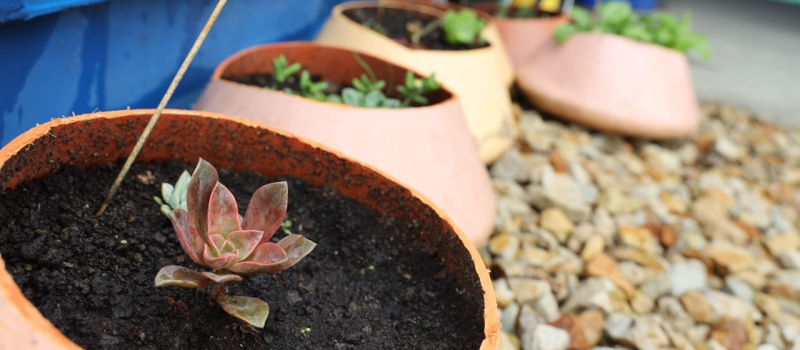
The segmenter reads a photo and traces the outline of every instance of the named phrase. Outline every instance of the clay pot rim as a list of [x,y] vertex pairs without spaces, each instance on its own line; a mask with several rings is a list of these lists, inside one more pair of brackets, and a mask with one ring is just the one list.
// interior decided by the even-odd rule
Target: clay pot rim
[[610,41],[618,43],[620,45],[624,45],[636,47],[636,46],[656,52],[661,51],[664,55],[679,56],[688,59],[687,55],[677,50],[651,43],[643,42],[628,38],[621,35],[606,33],[584,32],[580,32],[572,35],[563,43],[556,43],[559,47],[568,44],[574,37],[587,38],[582,40],[589,40],[589,38],[596,38],[592,40]]
[[447,104],[458,103],[458,95],[442,84],[441,89],[451,96],[446,99],[429,105],[399,108],[361,107],[353,106],[340,103],[321,101],[287,93],[283,91],[264,88],[254,86],[240,83],[222,78],[223,74],[228,67],[243,57],[264,50],[277,48],[292,47],[312,49],[319,49],[352,52],[356,52],[359,56],[364,56],[380,61],[384,63],[413,73],[419,77],[425,76],[416,71],[385,60],[385,59],[366,53],[335,46],[321,44],[313,42],[297,41],[290,41],[286,42],[261,44],[242,49],[227,57],[215,68],[210,79],[212,81],[217,81],[266,92],[282,94],[290,98],[307,103],[318,103],[333,108],[341,108],[347,110],[372,110],[391,111],[399,113],[409,110],[417,110],[422,109],[437,108],[442,105]]
[[[401,187],[414,197],[432,209],[445,224],[449,226],[467,252],[471,259],[483,293],[483,339],[480,346],[481,350],[488,350],[492,346],[499,346],[499,318],[492,281],[477,249],[462,230],[458,227],[447,214],[423,194],[405,185],[392,176],[378,169],[316,142],[267,125],[251,121],[238,117],[203,111],[172,109],[164,109],[161,115],[169,115],[228,120],[249,127],[261,129],[305,144],[355,165],[365,168]],[[76,116],[57,118],[43,124],[39,124],[16,137],[4,147],[0,148],[0,170],[8,160],[37,140],[47,136],[52,128],[90,121],[100,118],[110,119],[131,116],[142,116],[149,117],[155,113],[156,109],[130,109],[90,113]],[[66,349],[81,349],[53,325],[38,310],[22,293],[19,287],[5,268],[5,263],[0,253],[0,290],[4,290],[5,297],[11,300],[22,316],[40,333],[54,343]],[[0,192],[6,191],[4,187]]]
[[[444,18],[445,10],[427,4],[410,1],[386,0],[381,0],[380,2],[364,1],[357,0],[343,3],[335,6],[332,11],[331,16],[356,26],[363,27],[343,14],[345,10],[364,8],[382,7],[396,9],[400,9],[427,14],[440,18]],[[484,47],[465,50],[433,50],[407,47],[398,43],[386,36],[375,32],[366,28],[362,28],[366,35],[374,35],[379,36],[394,45],[412,52],[419,52],[434,53],[447,56],[455,56],[471,54],[483,54],[496,49],[496,45],[490,42]],[[476,11],[480,16],[480,11]]]

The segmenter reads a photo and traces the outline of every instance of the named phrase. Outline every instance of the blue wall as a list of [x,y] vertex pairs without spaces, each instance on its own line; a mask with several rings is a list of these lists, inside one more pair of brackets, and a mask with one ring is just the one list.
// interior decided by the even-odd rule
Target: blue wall
[[[216,0],[113,0],[85,6],[75,7],[29,19],[0,24],[0,146],[39,123],[64,115],[88,113],[97,110],[113,110],[129,108],[155,108],[199,32],[216,4]],[[232,53],[255,44],[278,41],[311,39],[318,30],[332,7],[343,0],[229,0],[167,107],[188,109],[200,93],[216,65]],[[0,9],[0,21],[9,14],[24,18],[32,17],[8,7]],[[1,1],[8,5],[21,0]],[[26,1],[36,3],[46,0]]]

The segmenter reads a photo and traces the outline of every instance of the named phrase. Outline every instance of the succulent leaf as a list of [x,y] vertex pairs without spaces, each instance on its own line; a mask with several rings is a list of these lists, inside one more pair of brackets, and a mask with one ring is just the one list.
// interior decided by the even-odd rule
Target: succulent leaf
[[174,191],[174,186],[168,183],[162,183],[161,187],[162,197],[167,203],[171,203],[170,200]]
[[[228,252],[224,253],[220,252],[216,255],[213,254],[211,245],[206,245],[204,251],[203,258],[207,266],[211,267],[214,271],[218,271],[229,267],[238,261],[238,254],[234,252]],[[227,242],[226,240],[222,245],[224,247]]]
[[193,173],[187,189],[187,194],[186,199],[188,212],[195,222],[199,234],[207,244],[211,243],[208,237],[208,210],[210,197],[218,181],[218,175],[216,169],[204,159],[200,158],[197,166]]
[[267,303],[260,299],[250,297],[238,296],[220,295],[217,299],[217,301],[227,313],[257,328],[263,328],[269,313],[269,307]]
[[182,209],[177,209],[167,213],[172,222],[182,247],[189,257],[195,262],[202,265],[206,265],[202,257],[205,244],[204,240],[199,235],[195,225],[188,212]]
[[264,231],[250,230],[242,230],[238,231],[235,231],[229,234],[228,239],[236,248],[238,252],[238,260],[244,260],[255,250],[264,234]]
[[220,235],[226,239],[230,233],[241,229],[238,214],[238,208],[233,194],[221,183],[217,183],[212,192],[209,200],[208,213],[208,236],[216,235]]
[[298,234],[291,234],[280,240],[277,244],[283,248],[287,255],[287,260],[279,264],[280,269],[275,271],[275,272],[284,270],[290,268],[306,256],[316,247],[316,243]]
[[184,170],[179,178],[175,184],[172,192],[170,197],[165,197],[165,199],[169,198],[169,203],[172,207],[174,209],[180,208],[181,206],[185,206],[186,194],[189,182],[191,178],[190,174]]
[[242,224],[242,228],[246,230],[254,230],[263,231],[264,234],[259,243],[264,243],[269,240],[281,225],[285,217],[288,204],[288,187],[286,182],[278,182],[265,185],[256,190],[249,203]]
[[217,274],[210,272],[205,271],[201,273],[202,275],[215,283],[222,284],[242,281],[242,277],[238,275],[234,274]]
[[210,280],[207,276],[198,272],[184,267],[172,265],[167,265],[169,266],[162,267],[155,277],[155,287],[169,286],[173,286],[191,288],[201,288],[208,284]]
[[245,274],[259,273],[279,271],[281,269],[274,269],[275,266],[287,260],[287,255],[285,250],[280,245],[271,242],[267,242],[258,246],[248,258],[244,261],[238,262],[229,268],[230,272]]

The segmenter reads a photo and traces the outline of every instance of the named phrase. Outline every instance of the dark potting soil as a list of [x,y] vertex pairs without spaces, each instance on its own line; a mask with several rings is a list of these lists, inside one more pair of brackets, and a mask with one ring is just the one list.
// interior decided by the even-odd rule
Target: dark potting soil
[[[277,83],[272,74],[255,74],[240,76],[224,76],[223,79],[243,84],[273,89],[273,90],[286,91],[286,89],[290,89],[293,93],[298,94],[302,91],[300,85],[300,76],[299,73],[288,77],[281,83]],[[326,94],[336,94],[341,95],[342,90],[350,85],[344,85],[330,81],[325,81],[328,83],[328,87],[325,91]],[[318,82],[322,80],[321,76],[312,74],[310,79],[314,82]]]
[[[402,9],[369,7],[367,8],[360,8],[350,9],[343,11],[344,15],[355,22],[361,24],[386,36],[405,46],[415,48],[410,41],[410,37],[408,27],[409,23],[418,23],[420,28],[423,28],[430,23],[437,20],[437,17],[418,12]],[[486,47],[489,43],[475,43],[478,45],[453,45],[446,41],[444,29],[440,26],[421,38],[419,48],[431,50],[465,50]]]
[[[482,296],[462,292],[441,261],[424,242],[412,239],[407,227],[349,199],[340,198],[332,188],[314,188],[294,178],[268,179],[256,174],[219,169],[221,181],[234,193],[242,212],[254,189],[272,181],[285,180],[289,182],[289,206],[287,218],[293,220],[292,230],[318,243],[316,249],[291,269],[275,274],[251,276],[229,286],[229,294],[258,297],[270,303],[270,313],[263,331],[246,327],[197,290],[172,287],[154,289],[154,277],[162,266],[173,264],[204,270],[189,260],[182,250],[169,220],[162,215],[152,197],[159,194],[161,182],[173,183],[183,169],[191,171],[194,167],[173,162],[168,164],[148,163],[135,164],[108,210],[100,218],[94,215],[108,187],[116,176],[120,166],[97,166],[85,170],[72,166],[44,179],[33,181],[0,195],[0,251],[10,273],[27,298],[61,331],[80,346],[93,349],[477,349],[483,336]],[[284,235],[278,231],[274,240]]]
[[[252,74],[241,76],[223,76],[224,79],[242,84],[283,91],[287,88],[299,95],[300,88],[299,81],[299,76],[290,76],[282,83],[276,84],[274,89],[273,84],[274,79],[272,74]],[[422,95],[428,98],[429,104],[434,104],[448,99],[451,95],[441,90],[427,93]],[[342,90],[347,87],[352,87],[352,84],[341,84],[326,80],[328,87],[325,92],[327,94],[336,94],[341,96]],[[403,101],[404,97],[400,95],[392,84],[387,82],[387,86],[383,90],[385,95],[392,98],[396,98]],[[316,76],[312,75],[312,81],[317,82],[321,80],[321,76]],[[421,105],[412,102],[410,106],[417,107]]]

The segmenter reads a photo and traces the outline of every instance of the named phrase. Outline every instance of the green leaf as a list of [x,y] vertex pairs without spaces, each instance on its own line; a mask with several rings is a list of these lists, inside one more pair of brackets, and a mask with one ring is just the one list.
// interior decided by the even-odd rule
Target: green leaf
[[610,2],[606,2],[599,6],[597,10],[602,21],[603,22],[613,25],[620,25],[627,21],[631,20],[633,18],[634,14],[630,4],[624,1],[614,1]]
[[365,93],[369,91],[368,87],[361,81],[358,79],[354,78],[351,83],[354,88],[359,91]]
[[224,294],[217,297],[217,301],[227,313],[257,328],[263,328],[269,313],[269,307],[267,303],[260,299],[256,298],[241,296],[230,296]]
[[342,98],[345,104],[353,106],[364,106],[364,94],[357,90],[352,88],[343,88],[342,94]]
[[570,16],[576,28],[583,30],[587,30],[591,28],[592,22],[592,17],[591,13],[587,10],[583,8],[579,7],[573,7],[570,13]]
[[364,106],[370,108],[376,108],[380,106],[385,97],[382,92],[378,91],[371,91],[365,95],[364,100]]
[[474,44],[481,31],[486,27],[487,22],[479,18],[476,12],[468,9],[464,9],[457,12],[449,9],[445,14],[443,27],[445,34],[445,39],[452,44],[461,44],[470,45]]
[[401,106],[401,102],[397,99],[392,98],[388,98],[383,101],[383,103],[382,107],[387,108],[400,108]]
[[569,24],[562,24],[555,28],[554,33],[554,38],[557,42],[562,43],[566,41],[569,37],[578,32],[578,30],[575,25]]
[[624,27],[620,34],[624,36],[638,41],[649,42],[651,41],[653,36],[642,24],[632,24]]
[[341,96],[335,94],[331,94],[327,96],[326,99],[327,102],[336,103],[342,104],[343,102]]

